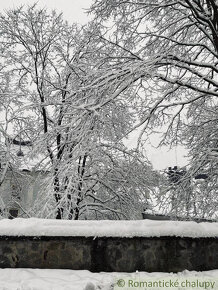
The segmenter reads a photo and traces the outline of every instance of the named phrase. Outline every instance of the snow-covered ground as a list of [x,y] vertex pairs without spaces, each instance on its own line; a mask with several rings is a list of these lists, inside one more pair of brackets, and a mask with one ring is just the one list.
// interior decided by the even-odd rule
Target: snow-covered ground
[[[128,274],[130,273],[92,273],[88,271],[62,270],[34,269],[0,269],[0,290],[95,290],[109,290],[114,289],[110,286],[118,279],[127,277],[135,279],[152,278],[160,278],[164,279],[165,277],[180,278],[196,278],[204,277],[205,280],[210,279],[218,283],[218,270],[203,272],[192,272],[186,271],[176,274],[170,273],[151,273],[139,272]],[[214,287],[213,289],[218,289]],[[119,288],[122,289],[126,288]]]
[[81,220],[77,221],[62,220],[42,219],[33,218],[27,219],[18,218],[12,220],[6,219],[0,220],[0,235],[19,236],[96,236],[100,237],[104,236],[119,237],[132,237],[136,236],[145,237],[150,237],[154,236],[158,237],[163,236],[172,236],[191,237],[195,238],[200,237],[218,237],[218,222],[210,223],[207,222],[203,223],[198,223],[191,221],[156,221],[150,220],[118,221],[100,220],[102,221],[85,221]]

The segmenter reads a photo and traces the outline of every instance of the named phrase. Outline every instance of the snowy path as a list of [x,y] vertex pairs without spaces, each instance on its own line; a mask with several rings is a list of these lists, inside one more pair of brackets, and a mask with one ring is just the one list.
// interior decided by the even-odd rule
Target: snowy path
[[[134,278],[139,275],[145,277],[166,277],[166,275],[166,273],[135,273],[129,274],[125,273],[92,273],[88,271],[63,270],[33,269],[0,269],[0,290],[84,290],[87,284],[93,283],[97,287],[94,289],[110,290],[110,286],[116,277],[126,276],[128,277],[132,276]],[[181,273],[175,274],[167,274],[173,277],[203,277],[218,278],[218,270],[212,270],[214,271],[200,272],[193,272],[185,271]]]

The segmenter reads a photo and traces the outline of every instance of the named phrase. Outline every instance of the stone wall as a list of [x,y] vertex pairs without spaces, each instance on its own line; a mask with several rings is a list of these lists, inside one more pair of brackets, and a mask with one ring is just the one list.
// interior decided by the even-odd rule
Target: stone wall
[[0,239],[0,268],[52,268],[81,270],[85,269],[95,272],[105,271],[128,272],[133,272],[137,270],[151,272],[155,271],[166,272],[176,272],[186,270],[190,270],[203,271],[207,270],[218,269],[218,238],[193,238],[165,237],[145,238],[141,237],[129,238],[121,238],[107,237],[103,238],[85,237],[6,237],[2,236]]

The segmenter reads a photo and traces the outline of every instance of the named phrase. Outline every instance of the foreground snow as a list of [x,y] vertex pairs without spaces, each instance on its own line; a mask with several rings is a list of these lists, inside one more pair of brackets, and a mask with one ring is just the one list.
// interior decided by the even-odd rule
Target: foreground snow
[[179,273],[175,274],[171,273],[151,273],[139,272],[128,274],[130,273],[92,273],[88,271],[62,270],[38,269],[0,269],[0,290],[89,290],[94,289],[111,290],[111,285],[116,281],[118,277],[131,277],[135,279],[139,277],[150,278],[158,277],[159,278],[171,277],[175,278],[192,277],[206,277],[214,279],[218,279],[218,270],[209,271],[205,272],[193,272],[186,271]]
[[218,237],[218,222],[210,223],[198,223],[191,221],[156,221],[150,220],[118,221],[110,221],[106,220],[96,221],[84,221],[80,220],[78,221],[43,219],[32,218],[28,219],[17,218],[12,220],[6,219],[0,220],[0,235],[19,236],[96,236],[100,237],[104,236],[119,237],[132,237],[136,236],[145,237],[175,236],[188,237]]

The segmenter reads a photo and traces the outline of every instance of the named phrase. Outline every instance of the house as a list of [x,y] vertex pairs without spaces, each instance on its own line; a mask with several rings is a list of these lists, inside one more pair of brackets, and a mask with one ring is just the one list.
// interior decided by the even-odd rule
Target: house
[[8,160],[6,151],[1,146],[0,151],[0,213],[2,217],[6,217],[11,218],[17,217],[28,216],[28,211],[31,207],[40,189],[42,183],[41,180],[42,172],[39,170],[34,170],[34,166],[25,166],[24,158],[25,154],[20,154],[21,150],[15,145],[13,150],[18,152],[17,157],[17,167],[12,166]]

